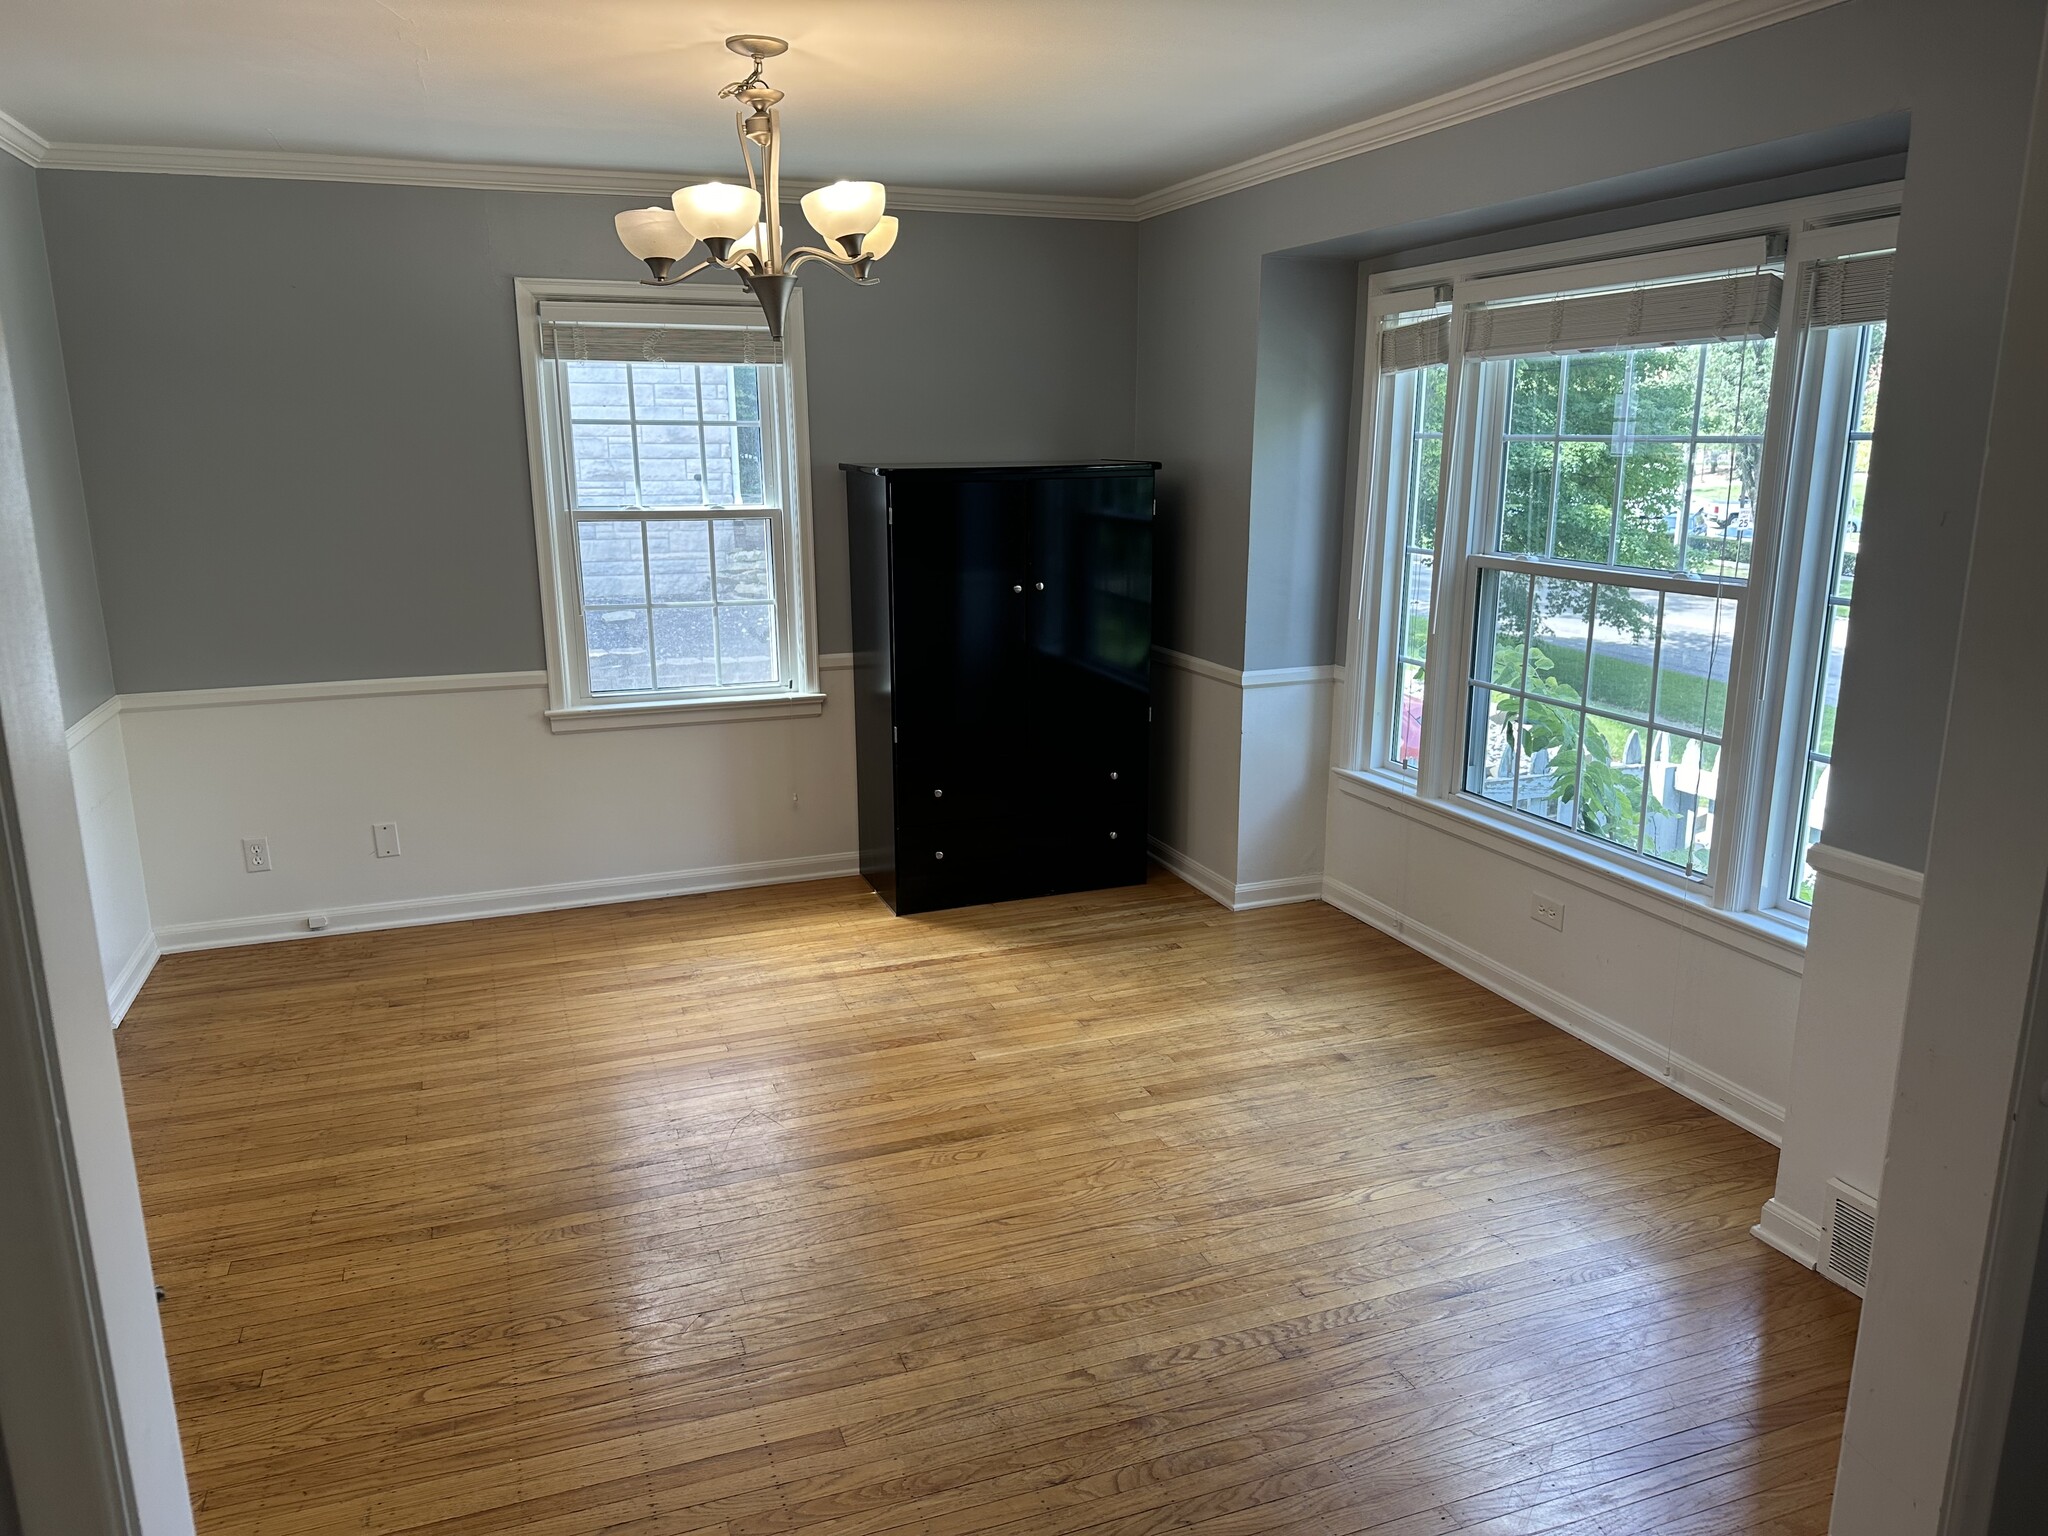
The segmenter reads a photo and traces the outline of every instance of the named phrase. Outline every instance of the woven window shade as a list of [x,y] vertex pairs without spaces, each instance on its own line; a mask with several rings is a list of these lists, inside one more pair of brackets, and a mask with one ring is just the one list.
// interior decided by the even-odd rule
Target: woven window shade
[[673,305],[671,313],[653,305],[544,304],[540,305],[541,349],[543,357],[580,361],[775,365],[784,361],[783,344],[770,335],[760,312],[736,308]]
[[1711,342],[1773,335],[1777,328],[1783,285],[1777,273],[1751,274],[1527,302],[1474,306],[1467,319],[1464,349],[1467,356],[1537,355]]
[[1385,329],[1382,333],[1380,350],[1381,368],[1389,372],[1407,370],[1448,363],[1449,316],[1440,314]]
[[1817,262],[1809,269],[1807,322],[1814,327],[1857,326],[1882,322],[1887,319],[1893,264],[1891,252],[1877,255]]

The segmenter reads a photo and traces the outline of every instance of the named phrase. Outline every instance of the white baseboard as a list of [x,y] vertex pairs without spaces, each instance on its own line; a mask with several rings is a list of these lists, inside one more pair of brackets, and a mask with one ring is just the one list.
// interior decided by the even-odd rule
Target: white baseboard
[[155,946],[168,953],[317,937],[335,934],[425,925],[855,875],[860,871],[857,850],[838,854],[763,861],[615,879],[590,880],[328,909],[326,927],[315,932],[305,925],[314,912],[295,912],[165,927],[157,931]]
[[1150,851],[1154,859],[1170,872],[1226,908],[1235,910],[1235,884],[1191,857],[1154,837],[1150,841]]
[[113,1025],[118,1028],[161,954],[154,935],[145,933],[132,954],[109,986],[109,1011]]
[[1818,1268],[1822,1237],[1821,1228],[1774,1197],[1764,1205],[1759,1222],[1751,1228],[1752,1236],[1809,1269]]
[[1322,899],[1322,876],[1314,875],[1237,884],[1181,851],[1155,837],[1150,840],[1151,855],[1163,867],[1231,911],[1239,911]]
[[1319,874],[1244,883],[1235,886],[1235,898],[1230,904],[1234,910],[1247,910],[1278,905],[1322,900],[1323,877]]
[[1344,912],[1384,932],[1552,1024],[1659,1081],[1772,1144],[1781,1144],[1785,1110],[1720,1074],[1666,1050],[1637,1031],[1499,963],[1461,943],[1414,921],[1370,896],[1338,880],[1325,877],[1322,898]]

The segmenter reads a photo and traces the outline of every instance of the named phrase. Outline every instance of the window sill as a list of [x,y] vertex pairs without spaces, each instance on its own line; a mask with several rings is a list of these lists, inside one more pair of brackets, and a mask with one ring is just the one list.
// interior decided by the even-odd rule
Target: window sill
[[1704,896],[1613,859],[1516,827],[1458,800],[1439,801],[1420,798],[1411,783],[1391,774],[1333,768],[1335,786],[1345,794],[1445,832],[1467,842],[1726,945],[1795,975],[1803,972],[1807,924],[1786,914],[1725,911],[1708,905]]
[[602,703],[545,710],[550,729],[556,734],[645,727],[724,723],[818,716],[827,702],[824,692],[779,692],[768,695]]

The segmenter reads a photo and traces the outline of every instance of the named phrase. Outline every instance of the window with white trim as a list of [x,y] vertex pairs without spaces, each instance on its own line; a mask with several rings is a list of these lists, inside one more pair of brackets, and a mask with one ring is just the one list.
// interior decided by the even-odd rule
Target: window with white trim
[[[1800,855],[1820,834],[1883,339],[1877,272],[1822,255],[1853,241],[1794,205],[1780,227],[1610,259],[1578,246],[1570,263],[1510,255],[1377,278],[1368,299],[1375,349],[1358,678],[1350,768],[1366,780],[1698,904],[1799,921],[1811,892]],[[1889,234],[1875,198],[1847,216]],[[1795,442],[1814,489],[1791,483]]]
[[809,584],[800,491],[802,458],[796,368],[755,307],[726,304],[540,298],[529,302],[529,396],[544,581],[550,584],[550,674],[556,720],[686,718],[707,706],[723,714],[749,706],[816,705],[815,662],[803,605]]
[[1888,252],[1813,263],[1808,272],[1809,366],[1815,381],[1804,402],[1799,435],[1813,443],[1806,500],[1815,524],[1811,564],[1821,580],[1809,623],[1796,639],[1795,681],[1803,683],[1791,721],[1798,728],[1798,745],[1790,755],[1794,782],[1786,787],[1782,802],[1794,819],[1783,840],[1791,854],[1781,875],[1781,899],[1804,908],[1813,898],[1813,874],[1802,855],[1822,839],[1833,756],[1834,727],[1875,437],[1875,421],[1883,366],[1892,260]]
[[1417,366],[1395,370],[1390,377],[1391,401],[1387,433],[1389,482],[1388,506],[1400,509],[1393,553],[1395,592],[1391,645],[1394,715],[1386,736],[1386,764],[1396,771],[1413,774],[1418,764],[1434,584],[1435,546],[1444,421],[1446,369],[1441,361],[1420,360]]

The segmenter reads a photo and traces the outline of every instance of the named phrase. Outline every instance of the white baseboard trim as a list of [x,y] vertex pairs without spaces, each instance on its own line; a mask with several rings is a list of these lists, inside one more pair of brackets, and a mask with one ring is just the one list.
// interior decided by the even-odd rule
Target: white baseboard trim
[[1231,904],[1235,911],[1320,900],[1322,896],[1323,877],[1319,874],[1238,884],[1235,888],[1235,899]]
[[1773,1197],[1763,1208],[1759,1221],[1751,1229],[1752,1236],[1809,1269],[1817,1269],[1821,1250],[1822,1229]]
[[580,881],[327,909],[328,926],[315,932],[305,925],[315,910],[163,927],[156,932],[156,947],[167,953],[322,937],[335,934],[434,924],[855,875],[860,871],[858,851],[763,861],[630,877]]
[[1241,911],[1322,899],[1323,880],[1320,874],[1239,884],[1228,879],[1154,836],[1150,841],[1150,852],[1156,862],[1230,911]]
[[1322,898],[1340,910],[1402,942],[1561,1029],[1659,1081],[1773,1145],[1781,1144],[1785,1110],[1718,1073],[1670,1052],[1628,1026],[1588,1008],[1552,988],[1505,967],[1460,942],[1413,921],[1380,901],[1338,880],[1325,877]]
[[109,986],[108,1003],[112,1024],[118,1028],[153,969],[161,953],[154,935],[145,934],[130,957]]
[[1155,861],[1178,877],[1227,909],[1235,910],[1235,883],[1155,837],[1150,839],[1150,852]]

